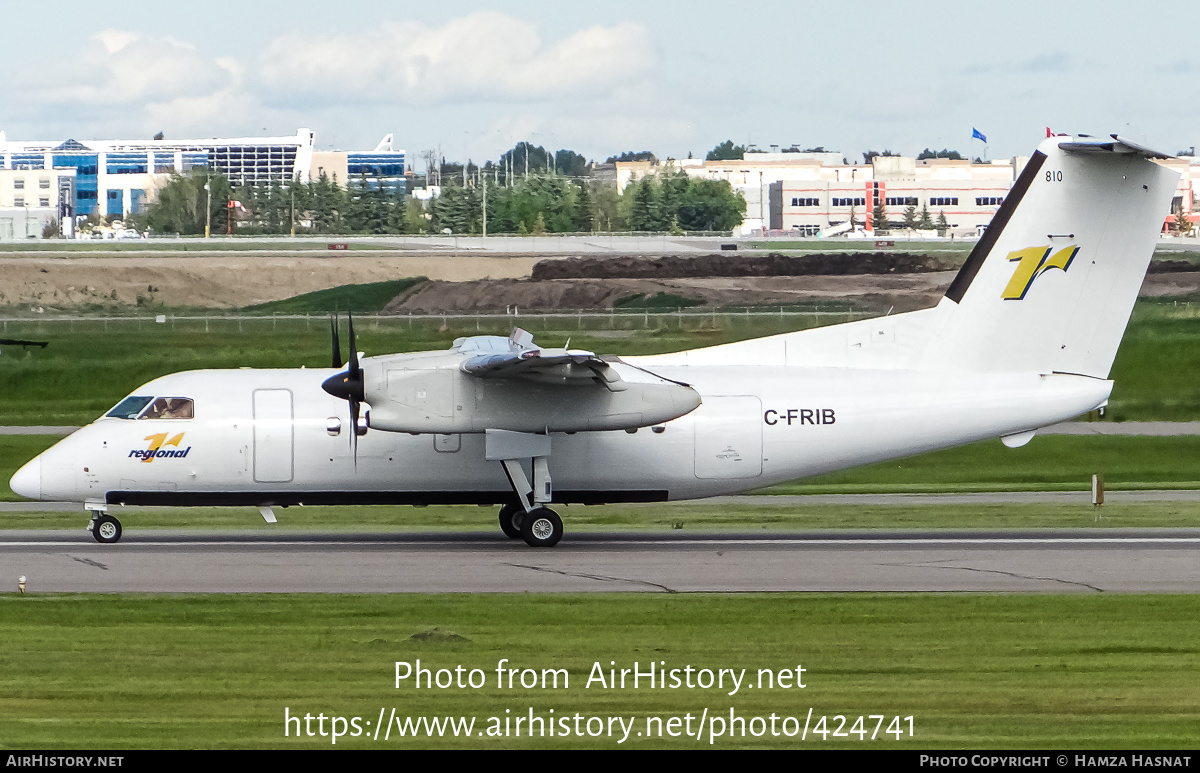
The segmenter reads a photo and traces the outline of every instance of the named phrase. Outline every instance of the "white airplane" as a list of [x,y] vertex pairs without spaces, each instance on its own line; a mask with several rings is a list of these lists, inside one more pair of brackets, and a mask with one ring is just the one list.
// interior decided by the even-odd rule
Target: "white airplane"
[[342,370],[335,326],[332,369],[248,369],[181,372],[146,383],[103,416],[28,462],[10,479],[13,491],[28,498],[80,502],[92,515],[88,528],[100,542],[117,542],[122,525],[106,511],[109,505],[256,505],[270,523],[277,505],[497,503],[502,531],[537,547],[557,544],[564,528],[551,503],[645,502],[693,499],[744,491],[838,469],[998,437],[1013,448],[1029,441],[1038,429],[1105,405],[1113,384],[1107,377],[1175,188],[1177,175],[1151,159],[1167,157],[1115,137],[1052,137],[1040,145],[943,298],[931,309],[671,354],[607,359],[580,350],[536,348],[528,334],[461,338],[447,351],[362,357],[357,353],[350,321],[350,364]]

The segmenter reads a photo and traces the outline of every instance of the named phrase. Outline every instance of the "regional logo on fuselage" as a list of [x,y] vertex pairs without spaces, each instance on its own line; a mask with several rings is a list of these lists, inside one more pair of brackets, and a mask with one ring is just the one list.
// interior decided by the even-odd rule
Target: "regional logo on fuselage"
[[[168,433],[159,433],[145,437],[144,440],[151,442],[147,449],[132,449],[129,453],[128,458],[140,457],[143,463],[150,463],[156,458],[185,458],[191,449],[191,445],[185,448],[180,447],[185,433],[181,432],[168,439]],[[166,446],[174,446],[173,450],[168,450]]]
[[1007,256],[1008,261],[1018,263],[1012,277],[1002,293],[1002,298],[1006,300],[1022,300],[1036,279],[1048,270],[1056,268],[1066,272],[1079,250],[1079,246],[1068,246],[1051,254],[1053,247],[1031,247],[1011,252]]

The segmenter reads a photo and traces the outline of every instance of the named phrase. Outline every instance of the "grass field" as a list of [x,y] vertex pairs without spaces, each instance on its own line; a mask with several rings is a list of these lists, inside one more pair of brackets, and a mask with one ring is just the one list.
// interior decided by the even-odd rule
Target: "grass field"
[[424,277],[417,277],[362,284],[345,285],[335,288],[308,293],[286,299],[248,307],[245,311],[266,313],[299,314],[310,313],[320,315],[336,311],[343,317],[348,308],[351,312],[370,313],[382,311],[387,304],[399,295],[417,284],[428,280]]
[[919,492],[1090,490],[1092,474],[1102,474],[1108,489],[1200,488],[1200,436],[1151,437],[1141,436],[1080,436],[1050,435],[1038,437],[1022,448],[1010,449],[997,440],[869,465],[774,487],[771,493],[834,493]]
[[1146,419],[1179,421],[1200,418],[1200,302],[1185,298],[1174,300],[1143,300],[1138,303],[1117,355],[1111,376],[1116,385],[1109,406],[1110,418],[1117,421]]
[[[0,336],[50,340],[46,350],[5,347],[0,355],[0,424],[84,424],[104,412],[139,385],[155,377],[186,369],[246,367],[328,367],[330,345],[327,314],[317,312],[305,319],[173,319],[158,325],[149,317],[115,320],[82,319],[69,321],[10,320],[2,324]],[[562,345],[569,337],[573,346],[604,353],[649,354],[721,343],[842,321],[840,316],[747,316],[734,313],[686,317],[669,314],[617,314],[605,317],[439,320],[414,320],[407,318],[359,318],[356,327],[360,349],[372,354],[447,348],[457,335],[506,334],[513,323],[525,325],[546,345]],[[1110,420],[1200,420],[1200,304],[1143,301],[1138,305],[1113,369],[1114,388],[1109,411]]]
[[[181,370],[215,368],[330,367],[330,340],[328,313],[323,312],[304,319],[277,319],[270,316],[240,320],[214,318],[175,320],[156,325],[153,317],[111,320],[82,319],[71,321],[11,321],[0,324],[0,337],[50,340],[48,348],[34,349],[6,346],[0,354],[0,424],[79,425],[93,420],[147,380]],[[509,334],[513,324],[526,325],[545,346],[562,346],[569,337],[573,347],[591,348],[601,353],[646,354],[734,340],[784,331],[797,324],[812,323],[817,317],[718,315],[695,319],[664,315],[629,314],[598,318],[600,330],[581,330],[583,321],[569,318],[531,318],[460,320],[355,317],[358,348],[368,354],[447,349],[458,335]],[[342,334],[343,356],[348,342],[343,319]]]
[[[187,369],[253,367],[328,367],[330,344],[328,317],[324,307],[342,297],[298,298],[288,313],[312,313],[306,319],[173,319],[158,325],[149,317],[109,320],[83,318],[65,321],[10,320],[0,324],[0,336],[51,341],[45,350],[6,346],[0,354],[0,424],[83,424],[101,414],[142,383],[162,375]],[[358,348],[373,354],[447,348],[456,336],[485,333],[507,335],[514,323],[527,326],[544,345],[562,345],[569,338],[573,346],[605,353],[632,355],[658,353],[734,341],[853,319],[851,315],[747,316],[733,312],[691,317],[672,314],[637,313],[575,318],[451,319],[357,318]],[[1139,301],[1113,368],[1114,389],[1109,408],[1109,420],[1200,420],[1200,301]],[[360,303],[375,306],[378,287],[371,285],[353,291]]]
[[[340,738],[335,748],[678,748],[1145,749],[1194,748],[1200,701],[1200,599],[1191,596],[765,595],[478,596],[18,596],[0,594],[0,626],[5,632],[4,668],[0,672],[0,713],[6,721],[0,748],[330,748],[332,717],[357,717],[367,732]],[[595,669],[634,667],[678,669],[723,669],[746,670],[743,688],[649,688],[586,686]],[[539,717],[587,718],[620,716],[633,723],[628,737],[524,737],[489,737],[487,730],[532,710]],[[468,737],[372,736],[382,708],[387,722],[394,707],[397,717],[466,717],[477,722]],[[396,686],[396,661],[411,663],[426,669],[478,669],[477,688]],[[517,669],[562,669],[558,688],[496,687],[496,664]],[[693,737],[638,737],[651,719],[690,716]],[[292,715],[326,715],[325,736],[285,736],[285,709]],[[757,684],[759,669],[797,673],[806,687]],[[716,736],[716,722],[699,723],[706,709],[708,719],[742,717],[746,735]],[[863,722],[864,736],[833,737],[832,730],[851,731],[858,716],[884,715],[875,740],[876,719]],[[901,739],[885,732],[895,716]],[[764,723],[775,713],[777,737]],[[808,718],[807,739],[798,736]]]

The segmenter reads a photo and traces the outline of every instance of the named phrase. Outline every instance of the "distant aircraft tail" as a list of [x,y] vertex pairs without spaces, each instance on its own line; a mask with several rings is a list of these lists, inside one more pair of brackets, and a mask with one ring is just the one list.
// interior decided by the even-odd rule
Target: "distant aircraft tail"
[[939,304],[935,331],[922,359],[924,366],[981,372],[1018,372],[1065,373],[1107,378],[1175,190],[1178,174],[1150,160],[1168,157],[1114,136],[1108,139],[1056,136],[1041,143]]

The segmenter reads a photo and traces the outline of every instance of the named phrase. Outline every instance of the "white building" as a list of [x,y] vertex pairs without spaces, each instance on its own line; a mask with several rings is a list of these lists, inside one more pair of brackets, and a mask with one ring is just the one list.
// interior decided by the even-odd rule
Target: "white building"
[[[294,136],[163,140],[9,141],[0,131],[0,171],[18,171],[51,175],[67,168],[74,173],[74,213],[80,215],[124,216],[141,211],[173,173],[184,174],[196,167],[209,168],[226,176],[233,187],[281,184],[297,179],[302,182],[329,170],[341,185],[365,184],[395,191],[403,188],[405,151],[392,148],[392,134],[386,135],[374,150],[314,153],[315,133],[302,127]],[[320,160],[319,169],[314,169],[314,156]]]
[[0,241],[41,237],[45,228],[52,223],[64,223],[64,232],[69,236],[73,235],[73,217],[75,202],[75,168],[43,170],[20,170],[0,169]]

